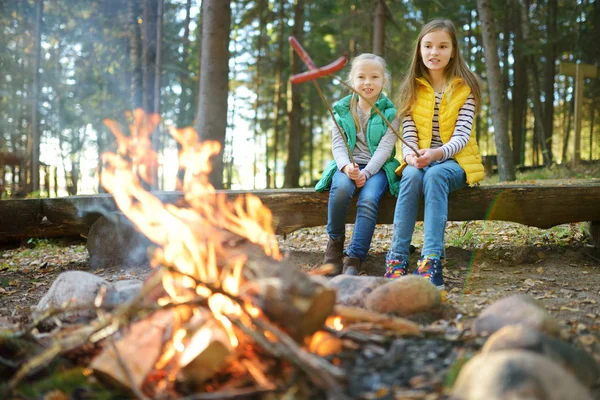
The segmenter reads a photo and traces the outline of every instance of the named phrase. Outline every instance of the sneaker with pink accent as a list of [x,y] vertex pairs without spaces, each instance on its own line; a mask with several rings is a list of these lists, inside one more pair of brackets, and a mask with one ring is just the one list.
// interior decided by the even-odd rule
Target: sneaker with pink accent
[[412,273],[426,278],[435,286],[440,290],[444,290],[445,288],[441,261],[439,257],[433,255],[422,257],[418,263],[418,268]]
[[386,271],[384,275],[385,278],[399,278],[403,276],[407,275],[408,262],[405,260],[389,259],[391,260],[386,260]]

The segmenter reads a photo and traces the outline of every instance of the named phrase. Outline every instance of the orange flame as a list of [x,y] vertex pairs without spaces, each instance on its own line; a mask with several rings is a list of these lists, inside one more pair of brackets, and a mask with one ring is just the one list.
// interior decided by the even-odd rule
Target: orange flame
[[[155,196],[143,188],[138,177],[147,182],[152,182],[151,167],[157,164],[157,155],[152,150],[150,137],[158,125],[159,115],[146,115],[140,109],[133,111],[133,121],[129,128],[130,136],[124,135],[116,121],[104,120],[117,139],[118,153],[104,153],[101,158],[105,164],[101,182],[105,189],[112,194],[117,205],[142,233],[159,246],[154,253],[152,263],[154,267],[162,265],[169,266],[185,275],[165,270],[162,283],[172,302],[186,302],[199,296],[207,299],[211,312],[227,331],[232,346],[237,346],[238,342],[227,315],[241,315],[240,305],[223,294],[212,292],[205,284],[236,296],[243,281],[244,256],[231,257],[224,261],[222,244],[226,241],[224,233],[237,235],[261,246],[267,255],[277,259],[281,258],[272,226],[272,214],[258,198],[250,195],[230,201],[223,192],[218,194],[207,178],[212,169],[208,159],[220,151],[220,144],[216,142],[199,142],[197,133],[191,128],[178,129],[170,128],[170,133],[182,145],[179,160],[185,171],[183,186],[185,206],[164,204]],[[173,350],[181,349],[181,343],[186,335],[178,330],[172,346]],[[246,309],[256,312],[251,306],[244,305]]]

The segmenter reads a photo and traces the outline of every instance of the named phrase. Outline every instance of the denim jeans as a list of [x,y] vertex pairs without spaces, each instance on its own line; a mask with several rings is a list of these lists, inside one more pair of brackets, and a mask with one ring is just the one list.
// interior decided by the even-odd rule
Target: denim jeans
[[408,166],[404,169],[400,184],[400,189],[394,213],[393,231],[391,247],[386,256],[387,260],[408,260],[410,253],[409,249],[419,209],[421,198],[424,197],[424,239],[421,256],[435,255],[441,257],[445,257],[444,235],[448,216],[448,196],[450,192],[457,190],[466,186],[466,176],[464,171],[455,160],[450,159],[443,162],[434,162],[422,169]]
[[[339,239],[345,235],[345,221],[353,198],[358,190],[357,210],[352,239],[344,253],[350,257],[356,257],[363,261],[366,259],[370,246],[376,223],[380,199],[388,189],[388,182],[385,172],[381,170],[369,178],[361,189],[357,189],[354,181],[338,169],[334,174],[329,195],[327,232],[332,239]],[[358,165],[362,169],[365,165]]]

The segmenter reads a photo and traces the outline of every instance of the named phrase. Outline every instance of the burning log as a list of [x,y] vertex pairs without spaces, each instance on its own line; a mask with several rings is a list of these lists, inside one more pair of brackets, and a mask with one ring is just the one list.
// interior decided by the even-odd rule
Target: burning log
[[174,324],[177,316],[173,310],[164,310],[152,314],[149,318],[145,318],[130,325],[123,338],[116,342],[114,346],[107,347],[91,362],[90,367],[98,378],[113,385],[135,391],[140,389],[148,373],[152,371],[154,365],[161,355],[165,338],[165,334]]
[[[118,147],[123,153],[105,153],[102,158],[106,164],[101,180],[104,187],[113,194],[116,203],[132,224],[155,245],[150,265],[161,271],[164,294],[157,302],[174,310],[181,319],[168,330],[171,334],[165,346],[157,346],[162,353],[154,368],[170,368],[166,375],[176,376],[189,386],[196,386],[216,373],[235,352],[240,343],[251,340],[261,344],[267,352],[280,355],[306,372],[309,378],[328,391],[339,392],[339,379],[344,376],[343,372],[305,350],[299,344],[308,336],[320,329],[335,306],[335,292],[322,277],[311,277],[282,262],[273,230],[272,213],[254,196],[244,196],[231,201],[225,195],[217,194],[208,181],[210,170],[209,158],[220,151],[217,143],[198,144],[196,132],[190,129],[172,130],[172,134],[181,144],[180,160],[187,169],[183,184],[184,198],[180,205],[165,204],[144,189],[140,181],[149,179],[142,164],[155,158],[147,156],[149,142],[146,138],[154,128],[156,118],[145,119],[138,111],[130,128],[131,137],[127,137],[113,121],[106,123],[117,137]],[[100,374],[116,367],[115,360],[127,371],[134,369],[120,358],[119,347],[136,347],[131,338],[117,344],[115,354],[109,354],[110,360],[98,360],[95,365]],[[111,377],[122,383],[129,379],[131,389],[137,390],[151,371],[147,368],[137,374],[129,373]]]
[[240,291],[254,299],[254,304],[260,308],[270,320],[274,321],[298,341],[322,328],[325,321],[334,309],[337,291],[328,285],[326,278],[307,275],[294,266],[265,256],[257,246],[248,242],[241,243],[237,242],[235,246],[225,246],[225,252],[230,256],[237,257],[243,254],[247,255],[244,272],[247,281]]
[[342,340],[330,333],[325,331],[317,331],[311,338],[309,344],[309,350],[313,353],[318,355],[324,357],[339,353],[342,348]]
[[417,335],[421,334],[419,326],[415,323],[407,319],[395,317],[391,317],[387,315],[355,307],[351,307],[338,305],[335,308],[335,314],[341,317],[342,320],[353,321],[370,322],[381,326],[386,329],[402,335]]
[[198,386],[216,373],[224,364],[234,351],[230,343],[226,332],[221,325],[217,322],[206,312],[200,312],[190,322],[190,329],[195,330],[185,345],[184,349],[179,358],[179,366],[181,369],[178,380],[190,386]]

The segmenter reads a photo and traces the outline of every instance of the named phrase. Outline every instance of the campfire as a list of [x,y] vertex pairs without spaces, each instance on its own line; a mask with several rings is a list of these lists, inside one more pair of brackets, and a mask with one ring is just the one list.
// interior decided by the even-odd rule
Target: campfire
[[[461,399],[499,398],[496,393],[521,390],[521,384],[546,386],[538,393],[556,393],[555,399],[571,398],[563,393],[579,393],[582,400],[600,376],[594,357],[558,338],[560,324],[529,295],[516,294],[491,304],[466,328],[461,314],[442,299],[441,293],[426,280],[414,275],[392,280],[375,276],[341,276],[328,280],[321,276],[329,270],[326,265],[306,273],[281,256],[271,214],[258,198],[251,195],[230,198],[230,193],[216,191],[209,183],[210,157],[219,152],[218,143],[200,143],[193,129],[169,129],[181,146],[180,163],[186,168],[180,202],[164,204],[157,193],[147,192],[159,159],[152,153],[150,136],[160,122],[158,116],[146,115],[138,110],[133,113],[128,135],[114,121],[105,121],[117,138],[117,151],[103,155],[104,171],[101,179],[125,217],[151,242],[149,274],[131,295],[115,303],[115,284],[85,271],[66,271],[58,277],[38,305],[32,322],[0,332],[0,372],[9,377],[0,397],[19,396],[28,385],[40,377],[40,370],[62,381],[61,371],[52,371],[58,364],[90,390],[109,390],[119,398],[162,399],[292,398],[297,399],[436,399],[451,394]],[[527,370],[507,385],[505,378],[517,364]],[[64,392],[45,393],[44,398],[66,398]]]
[[[127,136],[115,121],[104,121],[117,138],[117,152],[102,154],[104,166],[101,182],[124,214],[153,244],[151,262],[153,270],[136,299],[110,314],[101,314],[98,320],[72,334],[70,343],[64,343],[60,351],[67,351],[87,341],[101,345],[101,350],[89,366],[89,371],[102,380],[135,393],[138,398],[155,397],[177,397],[182,393],[220,392],[255,393],[278,391],[300,376],[330,395],[341,396],[346,372],[337,366],[334,355],[342,349],[344,327],[356,322],[379,324],[399,334],[419,334],[419,326],[409,321],[349,307],[336,306],[336,292],[320,274],[309,275],[286,263],[279,250],[270,211],[256,197],[249,195],[230,200],[209,183],[210,157],[219,152],[219,144],[214,142],[200,143],[197,133],[191,128],[169,130],[181,146],[179,161],[186,171],[182,186],[184,194],[181,204],[164,204],[143,186],[153,184],[151,171],[156,168],[158,157],[152,152],[150,136],[158,126],[159,117],[135,110]],[[23,374],[38,364],[37,360],[24,367]]]

